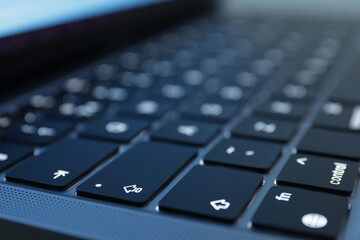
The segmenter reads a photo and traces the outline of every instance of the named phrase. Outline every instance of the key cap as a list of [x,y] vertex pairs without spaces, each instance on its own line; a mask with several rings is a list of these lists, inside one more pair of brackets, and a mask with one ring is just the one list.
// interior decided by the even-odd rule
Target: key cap
[[204,157],[204,161],[209,163],[224,164],[232,166],[238,166],[243,167],[252,168],[264,171],[268,170],[278,158],[281,152],[282,146],[279,144],[236,138],[229,139],[224,139],[218,144]]
[[257,138],[282,142],[286,142],[291,138],[294,133],[296,128],[296,124],[288,122],[276,120],[271,120],[264,118],[256,118],[252,117],[244,120],[237,125],[234,129],[232,133],[235,135],[246,136],[246,137]]
[[49,111],[49,116],[57,120],[62,119],[73,122],[79,122],[84,121],[96,116],[98,114],[104,109],[105,105],[99,101],[85,100],[78,100],[80,101],[72,102],[65,102],[61,104],[55,109]]
[[21,142],[38,145],[45,145],[49,143],[72,129],[72,124],[62,122],[58,122],[50,120],[43,120],[30,124],[24,123],[10,129],[3,134],[3,138]]
[[305,101],[305,102],[310,101],[314,97],[314,93],[310,91],[304,86],[303,85],[287,83],[281,89],[281,91],[276,91],[274,94],[276,97],[284,101],[294,102]]
[[249,93],[246,92],[241,88],[235,85],[225,85],[227,86],[222,86],[218,92],[209,96],[209,101],[217,102],[221,102],[231,104],[241,104],[248,97]]
[[2,171],[7,168],[18,162],[26,157],[31,155],[33,151],[34,150],[30,147],[12,144],[2,142],[0,145],[0,171]]
[[306,112],[306,107],[302,105],[289,102],[276,100],[273,100],[260,106],[255,110],[255,114],[258,115],[262,116],[261,115],[265,116],[278,118],[282,119],[299,120],[305,116]]
[[117,151],[118,145],[95,141],[75,139],[64,139],[52,145],[43,153],[29,158],[13,169],[6,174],[6,180],[29,184],[33,184],[40,187],[44,187],[59,190],[63,190],[70,186],[74,182],[85,174],[106,158]]
[[175,120],[168,123],[161,127],[153,133],[152,138],[154,139],[170,141],[188,144],[195,145],[204,145],[212,139],[219,130],[219,126],[215,124],[205,123],[201,123],[193,121],[181,120]]
[[95,198],[102,198],[113,201],[121,201],[129,203],[138,204],[142,205],[149,201],[171,178],[195,156],[196,150],[190,147],[181,146],[155,142],[148,142],[139,144],[125,153],[92,177],[79,186],[77,190],[78,194]]
[[273,187],[269,191],[256,213],[253,219],[253,225],[256,227],[263,227],[271,229],[278,229],[311,236],[311,237],[320,238],[335,239],[339,233],[346,217],[348,210],[348,202],[345,197],[287,187]]
[[325,128],[332,128],[342,130],[351,130],[356,131],[360,130],[360,109],[357,105],[354,108],[346,107],[342,104],[337,102],[327,102],[322,108],[318,114],[314,121],[314,125]]
[[237,109],[235,106],[230,105],[221,103],[209,102],[203,102],[205,103],[198,104],[192,107],[183,113],[185,117],[203,119],[207,120],[211,120],[221,122],[225,122],[229,120],[235,113]]
[[108,102],[122,102],[126,101],[131,93],[130,89],[118,87],[117,83],[115,86],[98,85],[94,87],[92,91],[92,95],[96,100]]
[[277,183],[291,184],[305,186],[330,191],[341,194],[350,195],[353,190],[356,183],[359,167],[359,163],[338,159],[316,156],[305,154],[296,154],[291,157],[280,173],[277,179]]
[[124,142],[128,142],[138,135],[142,131],[150,126],[149,122],[145,121],[128,118],[122,117],[108,117],[104,116],[89,123],[81,133],[82,136],[107,140],[113,141]]
[[167,210],[183,212],[200,216],[212,218],[225,221],[235,221],[243,211],[251,199],[256,190],[262,184],[262,176],[260,175],[243,171],[211,166],[196,166],[161,200],[159,205],[161,210]]
[[360,159],[360,147],[359,149],[360,135],[352,133],[347,133],[313,128],[309,130],[301,141],[298,147],[298,151],[306,153],[313,153],[323,155],[331,156],[348,158],[353,159]]
[[359,88],[360,90],[360,83],[357,79],[357,76],[359,76],[359,72],[360,58],[358,58],[353,64],[347,74],[338,85],[334,92],[331,94],[330,99],[334,101],[337,101],[351,103],[355,103],[355,104],[360,102],[360,96],[358,90]]
[[152,119],[159,118],[161,117],[173,107],[173,103],[169,101],[161,101],[154,99],[137,99],[139,100],[134,100],[131,102],[121,107],[120,107],[119,111],[122,113],[126,113],[128,114],[135,115],[152,118]]

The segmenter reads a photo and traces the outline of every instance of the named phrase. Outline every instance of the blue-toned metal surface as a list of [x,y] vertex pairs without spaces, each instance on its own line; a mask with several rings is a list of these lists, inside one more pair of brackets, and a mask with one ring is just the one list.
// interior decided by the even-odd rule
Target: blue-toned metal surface
[[[327,95],[344,74],[358,53],[356,42],[358,35],[348,43],[344,53],[328,76],[327,84],[323,87],[324,92],[312,107],[310,113],[300,126],[300,130],[294,139],[286,145],[282,156],[270,172],[264,175],[265,184],[257,193],[248,208],[236,223],[230,225],[182,215],[159,212],[157,206],[160,200],[194,165],[201,164],[201,160],[205,153],[225,136],[229,136],[231,128],[242,119],[261,101],[268,97],[268,86],[264,86],[262,91],[240,110],[236,119],[225,127],[223,132],[208,146],[199,150],[198,157],[181,172],[162,192],[145,207],[140,208],[76,196],[75,190],[78,185],[114,159],[110,159],[91,174],[76,184],[66,192],[55,192],[28,186],[23,188],[18,184],[6,182],[4,174],[0,174],[0,218],[5,218],[31,225],[69,234],[83,238],[92,239],[207,239],[245,239],[243,240],[301,239],[301,237],[284,233],[272,233],[265,231],[251,228],[251,219],[268,190],[275,185],[275,179],[306,130],[311,126],[311,122],[317,111],[325,100]],[[352,207],[345,232],[341,234],[341,239],[355,240],[360,238],[360,229],[358,225],[360,218],[360,204],[359,185],[350,198]],[[36,91],[11,102],[11,104],[19,104],[25,101],[36,92],[41,92],[45,89],[54,89],[62,83],[60,81],[54,83],[50,86]],[[132,147],[124,145],[118,155]],[[145,134],[139,140],[147,140],[149,135]],[[164,122],[160,121],[155,124],[155,129]],[[283,76],[279,75],[275,77],[281,80]],[[4,109],[10,105],[5,105],[0,108]],[[169,118],[176,117],[169,114]]]

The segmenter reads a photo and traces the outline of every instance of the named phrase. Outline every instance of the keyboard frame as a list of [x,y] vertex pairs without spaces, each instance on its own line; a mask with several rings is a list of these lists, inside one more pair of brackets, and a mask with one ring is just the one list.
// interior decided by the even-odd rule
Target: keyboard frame
[[[4,172],[0,173],[0,190],[1,194],[0,203],[0,218],[7,219],[26,224],[87,239],[214,239],[244,239],[248,240],[263,239],[303,239],[302,236],[259,229],[251,229],[251,219],[268,191],[274,185],[276,177],[294,151],[296,146],[307,130],[326,97],[345,73],[360,51],[359,47],[356,43],[358,36],[354,35],[349,39],[343,52],[330,71],[323,85],[323,91],[311,108],[306,118],[302,121],[296,134],[289,143],[285,145],[283,154],[270,171],[264,175],[264,185],[258,191],[246,210],[234,224],[229,224],[186,215],[163,212],[158,212],[158,203],[175,184],[194,166],[202,163],[202,157],[224,137],[229,137],[231,129],[239,122],[251,113],[251,111],[269,96],[268,86],[271,79],[245,104],[235,116],[236,120],[226,124],[223,131],[208,145],[200,150],[198,156],[177,175],[150,203],[143,207],[138,207],[77,196],[76,187],[105,166],[120,154],[133,146],[133,144],[123,146],[120,152],[108,160],[74,185],[67,191],[63,192],[53,191],[6,181]],[[360,220],[360,203],[360,186],[359,183],[350,198],[351,210],[344,233],[340,234],[341,239],[360,239],[360,228],[356,225]],[[0,106],[0,111],[4,110],[9,106],[23,106],[31,96],[38,93],[51,92],[61,88],[62,81],[68,77],[64,76],[48,84]],[[170,113],[152,126],[156,129],[166,121],[178,115]],[[142,140],[148,141],[153,129],[137,138],[137,142]],[[69,137],[75,137],[72,132]],[[285,76],[272,76],[280,78]]]

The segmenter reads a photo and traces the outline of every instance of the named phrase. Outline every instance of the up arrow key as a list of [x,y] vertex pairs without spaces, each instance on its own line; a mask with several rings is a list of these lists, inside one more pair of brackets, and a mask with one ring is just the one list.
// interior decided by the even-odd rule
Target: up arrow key
[[307,160],[309,159],[305,157],[303,158],[298,158],[296,159],[297,163],[298,163],[304,166],[305,165]]
[[53,179],[56,179],[61,176],[62,177],[64,177],[68,174],[70,173],[67,171],[62,170],[58,170],[58,171],[54,173],[54,175]]
[[218,211],[219,210],[223,209],[225,210],[229,208],[230,204],[230,203],[225,200],[225,199],[221,199],[219,200],[215,200],[210,202],[211,205],[214,209]]

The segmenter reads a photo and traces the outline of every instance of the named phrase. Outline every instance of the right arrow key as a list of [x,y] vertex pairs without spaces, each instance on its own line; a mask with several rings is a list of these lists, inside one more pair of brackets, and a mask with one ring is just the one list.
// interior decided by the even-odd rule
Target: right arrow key
[[277,181],[280,184],[301,185],[307,187],[319,189],[345,195],[351,195],[357,181],[359,165],[359,163],[346,160],[324,157],[317,156],[306,154],[296,154],[291,157],[278,176]]

